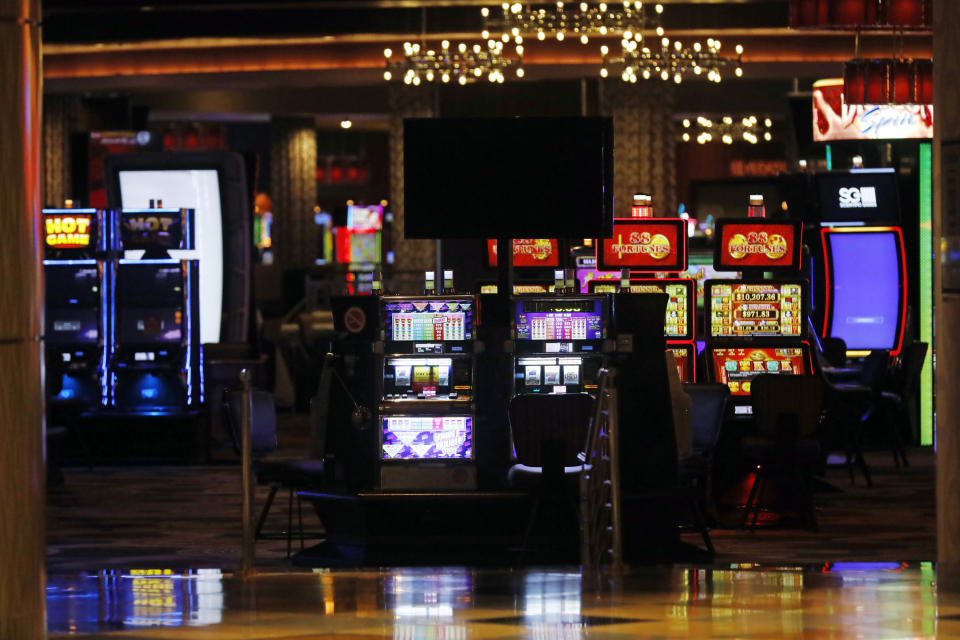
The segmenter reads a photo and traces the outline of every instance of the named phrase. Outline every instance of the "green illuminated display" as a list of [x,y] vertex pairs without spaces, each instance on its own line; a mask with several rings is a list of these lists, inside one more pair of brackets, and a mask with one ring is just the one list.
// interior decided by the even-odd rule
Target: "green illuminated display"
[[921,372],[920,403],[920,445],[932,445],[934,440],[934,397],[933,374],[933,283],[932,279],[933,257],[932,230],[932,145],[924,142],[920,147],[919,180],[919,308],[919,318],[920,340],[931,346]]

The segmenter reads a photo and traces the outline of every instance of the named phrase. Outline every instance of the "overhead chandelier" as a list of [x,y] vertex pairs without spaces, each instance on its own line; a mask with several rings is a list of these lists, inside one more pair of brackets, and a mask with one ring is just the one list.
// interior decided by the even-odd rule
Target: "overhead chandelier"
[[[554,5],[535,6],[520,2],[504,2],[501,6],[502,13],[499,18],[492,17],[490,8],[482,7],[483,29],[482,36],[485,40],[493,33],[498,33],[501,41],[522,44],[524,36],[536,37],[540,42],[549,38],[564,41],[567,37],[586,45],[591,37],[606,36],[616,36],[631,39],[637,34],[656,28],[660,36],[663,31],[656,18],[649,19],[643,1],[631,1],[608,3],[572,2],[568,4],[558,0]],[[658,18],[664,10],[660,3],[654,5],[654,13]]]
[[610,73],[610,66],[616,70],[624,82],[635,83],[640,79],[658,78],[664,81],[672,81],[678,84],[691,75],[704,77],[711,82],[720,83],[723,77],[722,68],[734,66],[734,76],[741,77],[743,73],[741,62],[743,47],[739,44],[735,46],[736,58],[727,58],[720,55],[721,41],[709,37],[705,45],[695,42],[688,48],[679,41],[663,36],[654,47],[643,46],[643,40],[637,38],[621,40],[621,55],[614,58],[606,45],[601,46],[602,62],[600,76],[606,78]]
[[694,142],[701,144],[712,142],[721,142],[729,145],[739,141],[756,144],[762,141],[770,143],[773,139],[772,127],[774,123],[770,117],[759,118],[755,115],[734,116],[727,115],[714,119],[702,115],[691,118],[683,118],[680,139],[684,142]]
[[448,40],[442,40],[439,50],[429,49],[424,44],[404,42],[402,58],[396,58],[390,48],[384,50],[386,68],[383,74],[385,81],[401,80],[404,84],[418,86],[423,82],[452,83],[462,85],[485,79],[492,83],[503,83],[509,68],[515,67],[513,72],[518,79],[524,77],[524,70],[522,65],[523,47],[519,44],[515,47],[516,61],[504,55],[504,42],[488,39],[485,45],[460,43],[453,48]]

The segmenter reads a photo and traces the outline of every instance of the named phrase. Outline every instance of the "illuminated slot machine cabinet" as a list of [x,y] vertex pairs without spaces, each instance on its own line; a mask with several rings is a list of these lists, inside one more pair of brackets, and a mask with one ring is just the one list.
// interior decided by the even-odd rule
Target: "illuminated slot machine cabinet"
[[[735,415],[746,416],[752,413],[750,394],[753,379],[762,374],[806,375],[812,372],[810,347],[804,338],[810,306],[809,281],[799,277],[802,240],[802,227],[799,221],[749,218],[720,220],[716,223],[714,265],[718,271],[735,271],[742,274],[741,279],[706,280],[704,302],[706,318],[706,369],[709,380],[726,384],[730,388]],[[791,276],[786,278],[765,279],[766,274]]]
[[607,320],[609,316],[607,296],[589,296],[553,297],[531,296],[513,298],[513,333],[515,356],[515,390],[516,394],[545,393],[569,393],[592,392],[597,389],[598,371],[602,367],[606,345]]
[[471,296],[418,296],[381,298],[382,334],[377,350],[382,354],[382,373],[380,388],[380,454],[379,485],[381,489],[412,490],[453,490],[474,489],[477,485],[473,440],[475,416],[474,393],[474,353],[476,300]]
[[591,293],[663,294],[668,295],[664,323],[664,334],[668,350],[672,353],[677,369],[678,376],[681,382],[695,382],[695,340],[696,284],[694,280],[683,278],[631,278],[627,288],[622,287],[619,281],[615,282],[596,280],[589,282],[589,289]]
[[122,209],[116,221],[118,249],[127,256],[118,261],[113,290],[113,327],[111,333],[111,398],[117,411],[148,415],[174,414],[198,409],[202,401],[198,261],[171,258],[168,250],[194,248],[192,209]]
[[88,409],[101,406],[107,402],[106,370],[108,318],[107,314],[111,263],[104,259],[107,247],[107,235],[104,231],[104,212],[96,209],[43,209],[42,214],[42,232],[44,241],[45,311],[45,387],[49,403]]

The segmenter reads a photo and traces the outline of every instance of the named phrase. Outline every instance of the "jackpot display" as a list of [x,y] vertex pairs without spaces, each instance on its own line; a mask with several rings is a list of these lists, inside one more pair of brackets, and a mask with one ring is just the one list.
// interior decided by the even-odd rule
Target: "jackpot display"
[[517,340],[551,341],[556,340],[599,340],[603,338],[603,323],[602,302],[598,298],[588,300],[518,300],[516,308],[515,333]]
[[382,431],[381,450],[382,460],[406,460],[471,459],[473,455],[473,418],[469,416],[422,416],[393,415],[381,417]]
[[472,339],[474,303],[470,300],[422,299],[424,300],[400,300],[386,302],[384,307],[385,317],[384,328],[386,340],[396,342],[427,341],[463,341]]
[[799,222],[763,222],[736,220],[718,220],[715,229],[716,244],[714,264],[717,269],[733,271],[787,271],[794,272],[800,270],[801,226]]
[[805,375],[807,371],[807,357],[803,346],[788,347],[709,347],[709,364],[712,368],[715,381],[728,385],[732,396],[750,396],[752,379],[763,374]]
[[774,337],[782,338],[798,338],[802,337],[804,309],[803,283],[799,282],[758,281],[752,282],[729,280],[725,281],[709,281],[706,286],[709,303],[710,333],[711,338]]
[[597,255],[597,262],[600,269],[609,271],[627,268],[634,271],[655,272],[681,272],[687,267],[686,244],[686,221],[682,219],[630,218],[614,220],[612,237],[601,239]]

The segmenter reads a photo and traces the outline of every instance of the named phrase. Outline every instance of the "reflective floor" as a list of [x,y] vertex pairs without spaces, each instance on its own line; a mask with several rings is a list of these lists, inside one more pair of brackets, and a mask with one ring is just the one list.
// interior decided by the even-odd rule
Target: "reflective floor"
[[585,637],[622,638],[654,637],[805,638],[905,638],[960,637],[960,598],[937,592],[935,567],[929,563],[832,563],[816,566],[733,566],[645,568],[600,585],[582,579],[578,568],[473,571],[459,568],[262,574],[245,582],[214,569],[107,571],[95,575],[51,576],[47,590],[50,637],[175,639],[238,638],[250,639],[365,638],[431,639],[508,638],[560,639]]

